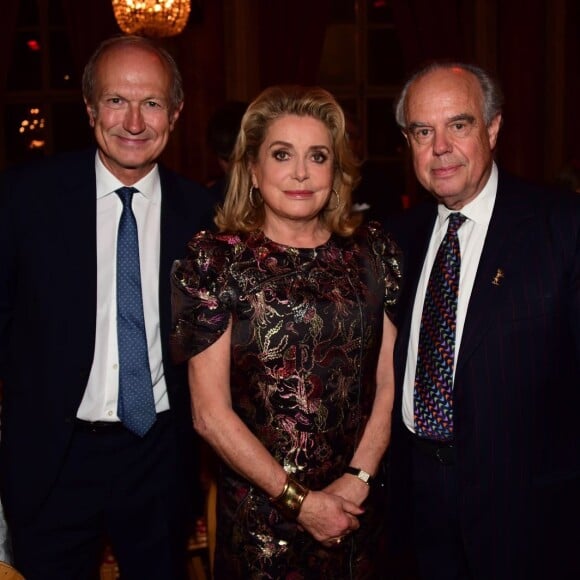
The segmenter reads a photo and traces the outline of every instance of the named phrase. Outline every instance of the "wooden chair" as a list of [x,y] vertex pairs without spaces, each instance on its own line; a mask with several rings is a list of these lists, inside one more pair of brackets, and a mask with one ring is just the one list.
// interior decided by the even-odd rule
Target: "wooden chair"
[[210,574],[213,579],[215,555],[217,519],[216,506],[217,508],[217,485],[215,479],[213,479],[210,484],[207,494],[206,503],[206,519],[208,543],[208,552],[210,567]]
[[[197,525],[189,540],[188,547],[188,572],[190,580],[210,580],[213,576],[213,568],[216,537],[216,510],[217,488],[214,478],[209,484],[206,494],[204,532],[201,527]],[[100,580],[118,580],[120,576],[118,565],[111,549],[106,547],[100,569]],[[0,580],[25,580],[20,576],[8,576],[4,578],[0,572]]]
[[209,562],[207,550],[208,547],[207,538],[205,531],[202,537],[198,532],[191,535],[188,547],[188,571],[190,580],[208,580],[208,575],[212,576],[209,570]]
[[209,573],[209,578],[213,578],[214,557],[216,538],[216,514],[217,486],[214,478],[210,480],[206,494],[205,509],[205,536],[198,537],[194,534],[190,540],[189,549],[189,568],[190,580],[208,580],[208,571]]
[[24,577],[17,570],[7,563],[3,562],[0,562],[0,580],[25,580]]
[[110,546],[107,545],[104,552],[102,562],[100,568],[100,580],[117,580],[120,576],[119,568],[116,560]]

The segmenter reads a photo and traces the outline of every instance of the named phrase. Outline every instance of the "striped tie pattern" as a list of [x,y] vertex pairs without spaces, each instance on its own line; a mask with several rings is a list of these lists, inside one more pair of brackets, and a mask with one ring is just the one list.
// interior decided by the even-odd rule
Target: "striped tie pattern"
[[416,434],[420,437],[440,441],[450,441],[453,437],[452,393],[455,346],[456,318],[461,258],[457,232],[467,217],[459,213],[452,213],[449,217],[448,230],[438,250],[430,275],[421,320],[414,391],[414,425]]
[[144,436],[156,420],[156,414],[149,360],[142,296],[137,223],[132,210],[132,198],[137,189],[130,187],[122,187],[116,191],[124,205],[119,224],[117,243],[117,327],[119,358],[119,381],[118,416],[126,427],[139,436]]

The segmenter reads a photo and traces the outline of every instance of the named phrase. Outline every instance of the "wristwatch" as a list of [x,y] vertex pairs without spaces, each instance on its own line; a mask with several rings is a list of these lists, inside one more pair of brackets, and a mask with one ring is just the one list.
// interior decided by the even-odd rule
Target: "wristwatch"
[[373,476],[372,476],[367,472],[361,469],[349,466],[345,469],[345,473],[347,473],[355,476],[367,485],[371,484],[373,480]]

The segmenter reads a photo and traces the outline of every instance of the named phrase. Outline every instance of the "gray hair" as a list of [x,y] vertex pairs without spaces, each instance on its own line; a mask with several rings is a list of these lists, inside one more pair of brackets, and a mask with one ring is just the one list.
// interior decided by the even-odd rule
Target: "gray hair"
[[503,98],[502,92],[497,82],[483,69],[475,65],[458,62],[449,62],[435,61],[421,68],[410,77],[405,84],[395,104],[394,108],[396,121],[401,129],[406,129],[405,109],[407,96],[410,86],[417,80],[436,70],[445,70],[457,68],[470,73],[474,75],[478,81],[482,91],[483,97],[483,119],[488,126],[496,116],[502,112]]
[[95,102],[95,91],[97,78],[97,69],[101,58],[108,52],[119,47],[138,47],[158,56],[170,77],[169,109],[170,113],[178,109],[184,98],[182,77],[174,59],[167,51],[148,38],[134,35],[119,35],[107,39],[100,44],[90,58],[85,67],[82,78],[82,90],[83,96],[88,104],[94,108]]

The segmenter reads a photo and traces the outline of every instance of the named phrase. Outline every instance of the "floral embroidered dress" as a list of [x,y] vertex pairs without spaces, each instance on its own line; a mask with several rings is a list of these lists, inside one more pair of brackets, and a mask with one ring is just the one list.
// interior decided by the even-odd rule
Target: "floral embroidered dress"
[[[232,321],[231,364],[231,394],[234,410],[285,470],[313,490],[322,489],[344,473],[363,431],[372,407],[375,389],[375,374],[382,334],[383,312],[391,316],[398,294],[400,278],[399,254],[394,242],[375,224],[368,224],[347,239],[333,235],[325,245],[310,249],[288,247],[271,241],[259,231],[244,235],[200,233],[189,243],[189,257],[176,263],[172,274],[174,314],[173,353],[179,360],[186,360],[215,342]],[[266,494],[224,466],[218,482],[218,535],[215,562],[217,578],[359,578],[371,573],[369,552],[379,528],[372,520],[378,510],[372,510],[372,493],[366,503],[359,530],[347,536],[339,548],[326,549],[293,522],[286,521],[270,503]]]

